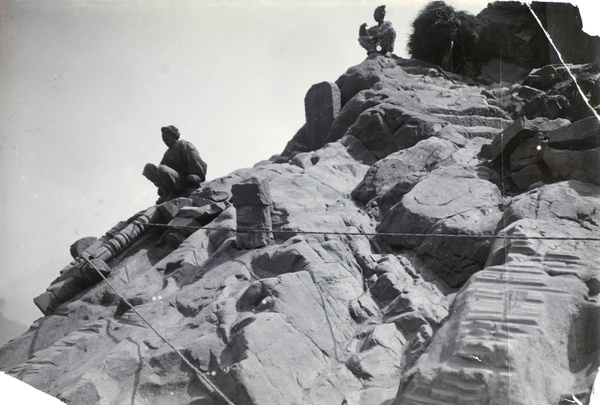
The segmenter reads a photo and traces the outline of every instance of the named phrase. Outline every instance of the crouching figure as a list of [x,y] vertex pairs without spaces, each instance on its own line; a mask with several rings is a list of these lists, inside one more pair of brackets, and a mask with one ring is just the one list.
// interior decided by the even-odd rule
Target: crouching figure
[[205,181],[207,165],[200,156],[197,150],[190,142],[180,139],[179,130],[174,126],[167,126],[161,128],[163,142],[167,145],[168,149],[165,153],[158,167],[151,163],[146,164],[143,171],[143,175],[153,183],[158,189],[159,198],[156,203],[158,204],[182,195],[187,188],[198,188],[201,183]]
[[368,54],[379,53],[390,57],[393,51],[396,34],[390,21],[384,21],[386,13],[385,8],[385,4],[376,8],[374,14],[374,18],[378,25],[368,28],[366,23],[364,23],[360,26],[359,33],[359,44],[366,49]]

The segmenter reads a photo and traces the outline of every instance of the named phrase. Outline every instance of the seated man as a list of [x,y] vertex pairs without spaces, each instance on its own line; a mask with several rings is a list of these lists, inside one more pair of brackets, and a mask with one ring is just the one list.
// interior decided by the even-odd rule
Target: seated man
[[189,187],[197,188],[205,179],[207,165],[201,158],[197,150],[190,142],[179,139],[180,135],[178,129],[173,126],[161,127],[162,138],[168,149],[165,153],[158,167],[153,164],[149,163],[144,167],[143,175],[158,187],[158,193],[160,197],[156,203],[159,204],[178,196]]
[[374,14],[374,18],[378,25],[368,28],[366,23],[362,24],[359,30],[359,44],[366,49],[368,54],[377,53],[383,54],[387,56],[391,56],[396,35],[395,31],[390,21],[384,21],[385,13],[386,15],[385,4],[376,8]]

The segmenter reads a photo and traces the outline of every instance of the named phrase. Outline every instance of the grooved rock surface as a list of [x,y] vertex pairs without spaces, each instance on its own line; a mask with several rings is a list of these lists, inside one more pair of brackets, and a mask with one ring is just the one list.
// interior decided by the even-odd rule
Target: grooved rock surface
[[[546,186],[515,198],[505,213],[504,228],[499,235],[515,238],[507,241],[497,240],[492,248],[487,267],[472,277],[458,295],[452,307],[453,316],[440,330],[431,343],[428,353],[421,357],[401,388],[395,404],[454,404],[472,401],[483,403],[505,403],[498,399],[510,396],[512,404],[557,403],[560,398],[571,398],[573,393],[582,399],[593,381],[587,367],[598,364],[599,335],[597,318],[600,308],[597,301],[587,299],[589,294],[598,294],[599,245],[590,239],[598,235],[597,209],[600,196],[598,187],[577,181],[569,181]],[[522,385],[516,381],[528,381]],[[576,351],[582,356],[573,356]]]

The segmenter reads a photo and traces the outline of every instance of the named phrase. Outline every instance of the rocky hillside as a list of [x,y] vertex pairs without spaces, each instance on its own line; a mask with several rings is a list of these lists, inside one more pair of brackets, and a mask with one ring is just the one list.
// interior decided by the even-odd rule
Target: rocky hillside
[[[600,207],[600,122],[582,103],[563,66],[542,66],[514,84],[483,86],[420,61],[373,55],[332,82],[313,85],[305,98],[307,122],[278,156],[210,182],[184,196],[147,209],[118,224],[100,238],[83,238],[70,248],[75,259],[35,301],[45,315],[23,334],[0,349],[0,369],[70,404],[385,404],[564,404],[587,400],[600,362],[599,247]],[[600,65],[582,64],[571,66],[591,101],[600,94]],[[137,314],[148,320],[157,335]]]

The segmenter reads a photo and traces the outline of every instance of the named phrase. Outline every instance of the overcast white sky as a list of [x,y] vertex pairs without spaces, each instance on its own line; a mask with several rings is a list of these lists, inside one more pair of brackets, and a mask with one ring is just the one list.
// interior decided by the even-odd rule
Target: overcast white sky
[[[363,21],[373,26],[373,9],[382,2],[365,0],[291,2],[282,0],[258,1],[58,0],[48,1],[0,0],[0,296],[4,301],[4,317],[27,324],[42,315],[32,302],[70,261],[69,244],[84,236],[101,236],[116,223],[153,204],[157,197],[155,188],[140,175],[145,162],[158,162],[166,149],[160,138],[160,126],[176,125],[184,138],[193,142],[208,165],[208,179],[218,178],[236,169],[248,167],[281,151],[304,121],[303,96],[313,83],[336,80],[346,69],[361,62],[366,56],[356,41],[358,28]],[[411,21],[427,2],[423,0],[387,0],[387,17],[397,29],[396,54],[406,57],[405,45]],[[578,0],[586,29],[600,31],[600,26],[588,27],[592,15],[599,16],[596,0]],[[456,8],[476,14],[488,4],[486,0],[459,0],[447,2]]]

